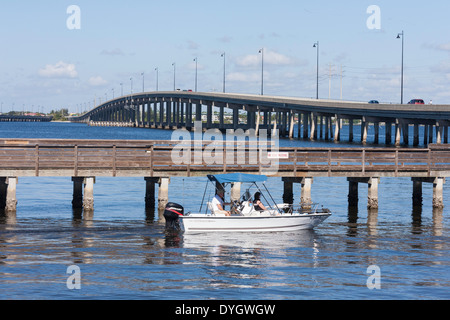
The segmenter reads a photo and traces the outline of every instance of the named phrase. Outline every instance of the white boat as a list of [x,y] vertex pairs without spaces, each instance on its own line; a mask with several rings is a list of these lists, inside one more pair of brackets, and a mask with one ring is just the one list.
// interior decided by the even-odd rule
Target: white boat
[[[223,213],[219,213],[214,211],[212,206],[209,202],[205,207],[203,201],[199,213],[184,213],[184,207],[174,203],[169,203],[166,207],[164,214],[167,226],[178,228],[186,233],[194,232],[198,233],[207,232],[266,232],[293,231],[307,229],[312,229],[321,223],[331,215],[328,209],[320,208],[316,205],[312,204],[295,207],[287,204],[275,204],[272,197],[264,184],[268,177],[261,175],[238,174],[208,175],[209,181],[225,190],[227,186],[238,182],[251,185],[246,190],[239,201],[235,201],[232,205],[231,210],[232,214],[228,216]],[[253,205],[252,190],[260,192],[263,196],[263,200],[266,205],[266,210],[258,212]],[[265,191],[261,191],[258,183],[263,183]],[[205,212],[201,213],[204,206]]]

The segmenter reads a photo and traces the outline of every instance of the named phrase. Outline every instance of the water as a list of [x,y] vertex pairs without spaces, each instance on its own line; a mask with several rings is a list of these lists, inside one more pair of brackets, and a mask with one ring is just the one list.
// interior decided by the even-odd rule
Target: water
[[[314,231],[282,233],[184,235],[165,231],[163,218],[156,212],[146,211],[144,204],[145,183],[143,178],[97,178],[95,186],[95,211],[93,216],[81,218],[81,213],[71,209],[72,183],[70,178],[20,177],[17,192],[18,206],[16,215],[0,215],[0,299],[150,299],[161,300],[222,299],[281,300],[304,299],[450,299],[450,250],[449,241],[450,221],[449,184],[445,184],[444,195],[446,209],[432,210],[432,186],[424,183],[422,210],[412,209],[412,182],[404,178],[383,178],[379,187],[379,210],[370,212],[366,208],[367,186],[359,185],[359,207],[356,211],[348,208],[347,196],[348,186],[345,178],[314,178],[312,198],[332,210],[333,215]],[[50,123],[0,123],[0,137],[31,138],[124,139],[170,139],[170,131],[124,128],[90,127],[78,124]],[[169,198],[184,205],[187,211],[198,210],[204,188],[205,178],[172,178]],[[69,290],[67,286],[67,268],[72,265],[79,266],[81,274],[81,289]],[[376,265],[380,271],[380,289],[369,290],[367,282],[372,273],[368,273],[368,267]],[[276,200],[282,197],[282,182],[277,178],[269,178],[267,184]],[[317,146],[336,146],[332,143],[281,140],[280,145]],[[299,186],[294,185],[295,202],[299,200]]]

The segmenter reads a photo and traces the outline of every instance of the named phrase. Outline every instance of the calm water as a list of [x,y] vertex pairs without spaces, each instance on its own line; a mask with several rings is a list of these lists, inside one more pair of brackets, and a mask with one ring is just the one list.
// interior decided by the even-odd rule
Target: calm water
[[[332,210],[333,216],[315,230],[286,233],[186,235],[165,232],[164,221],[157,212],[147,212],[144,207],[144,178],[97,178],[95,186],[95,211],[93,216],[81,218],[81,213],[71,210],[72,183],[70,178],[20,177],[17,190],[19,203],[16,215],[0,215],[0,299],[284,299],[450,299],[450,252],[449,239],[450,223],[449,182],[445,186],[444,193],[446,208],[440,211],[432,211],[432,185],[423,184],[423,209],[415,212],[412,207],[412,184],[410,179],[384,178],[379,187],[379,210],[370,212],[366,208],[367,186],[359,185],[359,210],[349,210],[347,203],[348,185],[345,178],[314,178],[312,198]],[[0,137],[29,138],[132,139],[170,139],[171,133],[166,131],[126,128],[103,128],[61,123],[0,123]],[[198,210],[206,181],[202,178],[172,178],[169,198],[191,211]],[[69,290],[66,284],[68,278],[67,267],[77,265],[81,273],[81,289]],[[379,266],[381,288],[372,290],[367,288],[368,266]],[[276,199],[282,199],[282,182],[276,178],[269,178],[268,185]],[[328,146],[335,144],[283,140],[279,145]],[[295,201],[299,200],[299,186],[295,186]]]

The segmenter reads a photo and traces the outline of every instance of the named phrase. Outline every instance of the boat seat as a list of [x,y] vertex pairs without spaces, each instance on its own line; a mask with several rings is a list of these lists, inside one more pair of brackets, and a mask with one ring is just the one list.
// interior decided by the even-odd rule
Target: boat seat
[[243,201],[241,205],[243,206],[240,213],[245,216],[249,216],[253,214],[255,211],[252,203],[248,201]]

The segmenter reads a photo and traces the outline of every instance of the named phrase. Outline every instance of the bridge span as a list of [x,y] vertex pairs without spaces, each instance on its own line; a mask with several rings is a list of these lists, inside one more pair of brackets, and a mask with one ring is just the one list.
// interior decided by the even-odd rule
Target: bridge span
[[0,115],[0,122],[50,122],[53,120],[53,116],[37,116],[17,115],[12,116],[10,115]]
[[[320,139],[341,141],[341,129],[344,122],[349,126],[349,142],[355,141],[354,126],[361,126],[360,135],[356,140],[360,140],[363,144],[367,143],[369,124],[373,125],[375,145],[379,143],[418,146],[421,140],[425,146],[433,142],[439,144],[448,142],[448,129],[450,122],[450,105],[417,105],[383,104],[329,100],[321,100],[285,97],[222,93],[205,93],[174,91],[131,94],[108,101],[80,116],[69,118],[73,122],[82,122],[94,126],[125,126],[167,129],[185,128],[191,131],[195,121],[203,121],[203,129],[217,128],[222,131],[229,129],[267,129],[269,134],[277,128],[281,137],[309,139],[313,140]],[[384,141],[380,141],[380,128],[384,129]],[[294,131],[294,124],[298,124],[296,133]],[[423,130],[418,130],[421,125]]]

